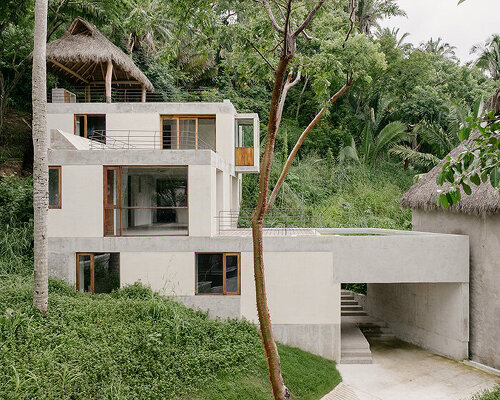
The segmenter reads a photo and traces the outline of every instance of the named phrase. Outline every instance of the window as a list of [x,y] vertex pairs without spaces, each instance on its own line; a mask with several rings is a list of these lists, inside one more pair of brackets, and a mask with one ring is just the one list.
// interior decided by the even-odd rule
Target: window
[[215,120],[215,116],[199,116],[195,117],[179,116],[161,116],[161,126],[162,132],[161,149],[210,149],[215,151],[216,145]]
[[254,166],[254,123],[253,119],[236,119],[235,154],[235,166]]
[[240,253],[198,253],[196,256],[196,294],[211,294],[236,295],[240,295]]
[[74,123],[75,129],[75,135],[86,138],[95,140],[100,142],[105,143],[106,127],[106,118],[105,114],[76,114]]
[[119,253],[77,253],[76,258],[76,287],[78,291],[87,292],[94,294],[103,293],[109,293],[119,288],[120,284],[119,268],[120,262]]
[[104,236],[151,236],[188,235],[188,167],[123,167],[104,167]]
[[49,168],[49,208],[61,208],[62,204],[61,199],[61,166],[54,166]]

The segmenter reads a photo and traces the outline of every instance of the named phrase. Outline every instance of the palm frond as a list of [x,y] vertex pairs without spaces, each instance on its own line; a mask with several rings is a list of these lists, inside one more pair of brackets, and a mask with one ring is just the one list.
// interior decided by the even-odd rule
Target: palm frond
[[423,153],[415,150],[405,145],[398,144],[393,147],[389,150],[389,154],[393,155],[403,160],[408,160],[412,163],[425,167],[430,168],[436,165],[440,160],[439,158],[430,153]]

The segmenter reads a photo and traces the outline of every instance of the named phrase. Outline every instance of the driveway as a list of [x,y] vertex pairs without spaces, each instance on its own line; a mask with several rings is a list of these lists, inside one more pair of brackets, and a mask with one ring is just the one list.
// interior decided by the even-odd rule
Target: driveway
[[[338,368],[343,378],[343,385],[338,389],[351,391],[357,397],[341,396],[344,398],[366,400],[455,400],[470,399],[475,393],[492,387],[500,382],[500,377],[482,371],[431,353],[420,348],[398,340],[385,342],[375,340],[370,342],[373,360],[373,364],[362,365],[346,364],[339,364]],[[325,399],[332,399],[341,398],[332,393],[330,398],[326,395]]]

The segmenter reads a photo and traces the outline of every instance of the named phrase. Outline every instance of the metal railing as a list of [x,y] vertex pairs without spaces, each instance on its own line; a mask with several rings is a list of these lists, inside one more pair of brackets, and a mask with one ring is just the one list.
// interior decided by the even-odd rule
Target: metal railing
[[91,143],[89,145],[91,150],[124,149],[128,150],[133,149],[137,149],[141,150],[148,149],[173,150],[210,150],[215,151],[214,146],[207,143],[192,131],[181,131],[178,137],[175,135],[167,136],[161,131],[131,130],[116,130],[108,129],[106,130],[95,130],[89,138]]
[[[311,209],[271,209],[266,215],[264,222],[264,228],[271,229],[281,230],[285,236],[290,229],[313,228],[318,228],[322,226],[322,218],[321,214]],[[243,209],[239,211],[219,211],[217,218],[219,234],[229,231],[234,231],[240,229],[247,229],[251,227],[251,222],[254,209]]]
[[[106,103],[106,97],[105,86],[71,86],[56,88],[48,88],[47,93],[47,103]],[[160,92],[146,92],[145,102],[181,102],[222,101],[223,97],[217,89],[205,88],[200,88],[194,89],[187,88],[175,90],[163,90]],[[126,103],[142,102],[142,89],[138,87],[126,88],[119,88],[113,87],[111,93],[111,102]]]

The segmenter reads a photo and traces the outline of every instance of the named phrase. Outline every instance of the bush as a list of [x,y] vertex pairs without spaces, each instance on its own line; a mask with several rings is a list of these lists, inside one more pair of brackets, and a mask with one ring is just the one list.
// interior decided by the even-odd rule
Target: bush
[[475,395],[471,400],[500,400],[500,385],[496,385],[494,389],[484,391]]
[[[138,283],[109,294],[91,295],[78,292],[62,281],[51,279],[49,289],[49,314],[44,318],[32,305],[32,278],[13,275],[6,279],[0,279],[0,383],[0,398],[5,399],[182,399],[270,399],[270,390],[265,360],[260,337],[254,325],[244,321],[232,320],[225,322],[210,319],[205,313],[194,311],[174,301],[164,298]],[[280,346],[284,377],[296,399],[317,399],[332,389],[340,380],[335,363],[296,349]]]
[[32,273],[33,269],[33,205],[32,201],[33,191],[31,178],[4,177],[0,179],[0,276],[14,273],[27,275]]

